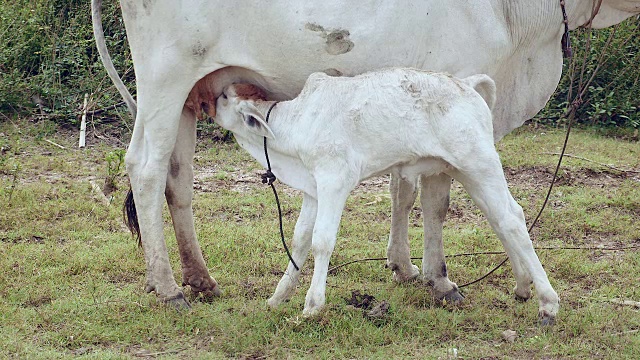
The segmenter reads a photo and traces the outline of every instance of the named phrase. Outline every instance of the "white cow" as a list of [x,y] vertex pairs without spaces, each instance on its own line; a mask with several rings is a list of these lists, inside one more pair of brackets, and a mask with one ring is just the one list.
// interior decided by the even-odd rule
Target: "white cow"
[[[311,284],[306,296],[303,315],[313,315],[324,305],[326,280],[330,256],[334,248],[341,215],[349,193],[363,180],[373,176],[390,173],[414,186],[417,180],[445,175],[460,181],[487,218],[502,242],[512,263],[517,284],[516,292],[528,292],[532,282],[536,288],[540,303],[539,314],[544,323],[552,322],[558,310],[559,299],[535,253],[526,226],[523,211],[510,194],[494,144],[491,110],[495,99],[495,83],[485,75],[476,75],[461,80],[442,74],[410,69],[388,69],[351,77],[331,77],[323,73],[312,73],[297,99],[276,104],[261,97],[253,85],[240,84],[227,87],[217,101],[215,122],[233,132],[239,144],[266,167],[263,139],[267,136],[269,156],[274,174],[283,182],[304,192],[302,209],[294,231],[292,255],[300,270],[290,263],[275,292],[268,302],[271,307],[289,299],[296,287],[302,267],[311,247],[315,263]],[[446,265],[442,262],[434,278],[446,278]]]
[[[182,283],[208,295],[219,293],[217,284],[209,274],[196,238],[192,210],[193,176],[192,165],[195,146],[195,117],[202,110],[215,115],[215,98],[234,80],[260,85],[271,100],[291,99],[298,94],[310,73],[320,71],[335,75],[351,76],[382,67],[400,66],[442,71],[461,77],[484,72],[496,81],[498,100],[493,110],[494,140],[498,140],[538,112],[553,92],[561,76],[563,19],[559,0],[392,1],[308,0],[238,1],[201,0],[120,0],[137,81],[137,106],[119,78],[108,56],[101,26],[100,0],[92,0],[94,31],[103,62],[136,118],[133,134],[126,158],[133,196],[127,201],[131,223],[136,224],[134,215],[136,209],[147,268],[146,291],[155,291],[160,299],[178,306],[188,306],[181,289],[174,280],[163,235],[162,204],[166,197],[172,217],[182,264]],[[388,263],[398,281],[415,278],[419,272],[410,260],[407,231],[408,215],[417,194],[416,183],[393,176],[391,187],[393,208]],[[422,264],[426,280],[440,281],[438,289],[456,289],[449,279],[429,278],[444,261],[442,245],[442,215],[448,206],[449,177],[442,175],[422,180],[422,202],[432,204],[423,210],[428,232],[425,253],[437,254],[441,261]],[[600,10],[591,23],[596,27],[610,26],[640,12],[640,0],[565,0],[569,26],[573,29],[589,23],[594,7]],[[530,292],[519,287],[515,294],[528,299]],[[447,292],[454,300],[460,294]]]

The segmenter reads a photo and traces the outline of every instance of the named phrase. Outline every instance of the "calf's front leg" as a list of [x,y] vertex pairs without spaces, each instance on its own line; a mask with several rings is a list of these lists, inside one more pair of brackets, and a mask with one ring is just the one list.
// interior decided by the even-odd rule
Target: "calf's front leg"
[[348,194],[355,187],[356,181],[352,184],[348,182],[338,181],[331,176],[318,179],[318,205],[316,221],[313,229],[312,244],[311,245],[314,257],[314,270],[310,287],[306,295],[303,315],[308,317],[316,314],[321,310],[325,303],[326,282],[330,257],[333,251],[336,241],[337,234],[341,217]]
[[290,261],[284,274],[278,284],[272,297],[268,299],[267,304],[273,308],[288,300],[294,294],[299,278],[301,272],[308,255],[312,240],[312,235],[316,219],[317,207],[317,203],[316,199],[304,193],[301,211],[295,226],[292,244],[292,257],[299,269],[297,271]]

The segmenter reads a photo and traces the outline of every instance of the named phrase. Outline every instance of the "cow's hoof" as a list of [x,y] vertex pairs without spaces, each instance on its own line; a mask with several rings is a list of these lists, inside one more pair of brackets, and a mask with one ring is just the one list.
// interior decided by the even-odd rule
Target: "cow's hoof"
[[184,296],[184,295],[181,291],[178,295],[168,298],[166,298],[163,302],[171,306],[175,309],[179,311],[186,311],[191,309],[191,306]]
[[399,267],[390,266],[393,270],[393,280],[400,283],[404,283],[416,280],[420,274],[419,268],[415,265],[412,264],[410,269],[408,271],[404,272],[399,269]]
[[191,276],[186,279],[183,278],[182,286],[189,285],[191,289],[195,295],[200,295],[200,299],[201,298],[205,300],[210,300],[223,294],[219,287],[216,281],[206,274],[202,276]]
[[438,299],[446,303],[457,304],[461,303],[464,299],[464,296],[460,293],[458,288],[453,288],[453,289],[439,296],[438,295]]

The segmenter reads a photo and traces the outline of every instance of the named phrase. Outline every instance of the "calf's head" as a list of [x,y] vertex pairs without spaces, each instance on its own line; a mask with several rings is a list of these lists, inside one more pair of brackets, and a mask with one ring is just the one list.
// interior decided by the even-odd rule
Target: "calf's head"
[[269,105],[266,102],[264,91],[252,84],[233,84],[226,87],[216,101],[216,114],[214,121],[222,127],[232,132],[237,135],[245,135],[253,134],[263,137],[274,139],[275,137],[272,131],[268,126],[262,111],[258,108],[265,108]]

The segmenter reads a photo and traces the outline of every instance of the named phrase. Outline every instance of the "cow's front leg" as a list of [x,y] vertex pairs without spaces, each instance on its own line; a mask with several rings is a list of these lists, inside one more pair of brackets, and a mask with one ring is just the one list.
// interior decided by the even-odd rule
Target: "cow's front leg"
[[294,293],[304,264],[306,260],[311,246],[314,224],[316,220],[317,206],[317,200],[309,195],[304,194],[302,206],[294,231],[292,246],[292,257],[299,269],[297,271],[290,261],[284,274],[279,282],[273,295],[267,302],[270,307],[275,307],[288,300]]
[[[338,179],[333,173],[328,176],[315,176],[318,183],[318,190],[317,194],[318,206],[316,220],[313,231],[312,242],[312,250],[314,257],[314,270],[310,287],[306,295],[303,316],[313,316],[321,310],[325,303],[326,282],[330,258],[334,248],[340,221],[346,200],[350,192],[358,182],[350,179]],[[343,169],[348,166],[336,168]]]
[[196,120],[194,112],[184,107],[181,117],[178,134],[174,150],[171,156],[165,194],[172,219],[179,251],[182,267],[182,286],[189,285],[194,293],[203,294],[205,298],[221,295],[217,282],[210,276],[196,236],[192,206],[193,192],[193,160],[195,151],[196,131]]
[[450,302],[462,301],[463,297],[459,292],[456,284],[449,280],[446,265],[443,244],[443,225],[449,205],[449,194],[451,181],[451,177],[445,174],[441,174],[427,177],[423,176],[421,179],[421,205],[423,213],[424,235],[424,246],[423,261],[422,265],[424,280],[433,287],[434,295],[437,299],[443,299]]
[[410,254],[410,245],[408,235],[408,225],[410,212],[413,207],[417,194],[417,179],[411,179],[407,180],[402,178],[398,175],[392,173],[391,177],[390,188],[392,206],[391,227],[387,252],[387,265],[393,272],[393,280],[400,282],[404,282],[412,280],[418,277],[420,273],[418,267],[411,263]]

